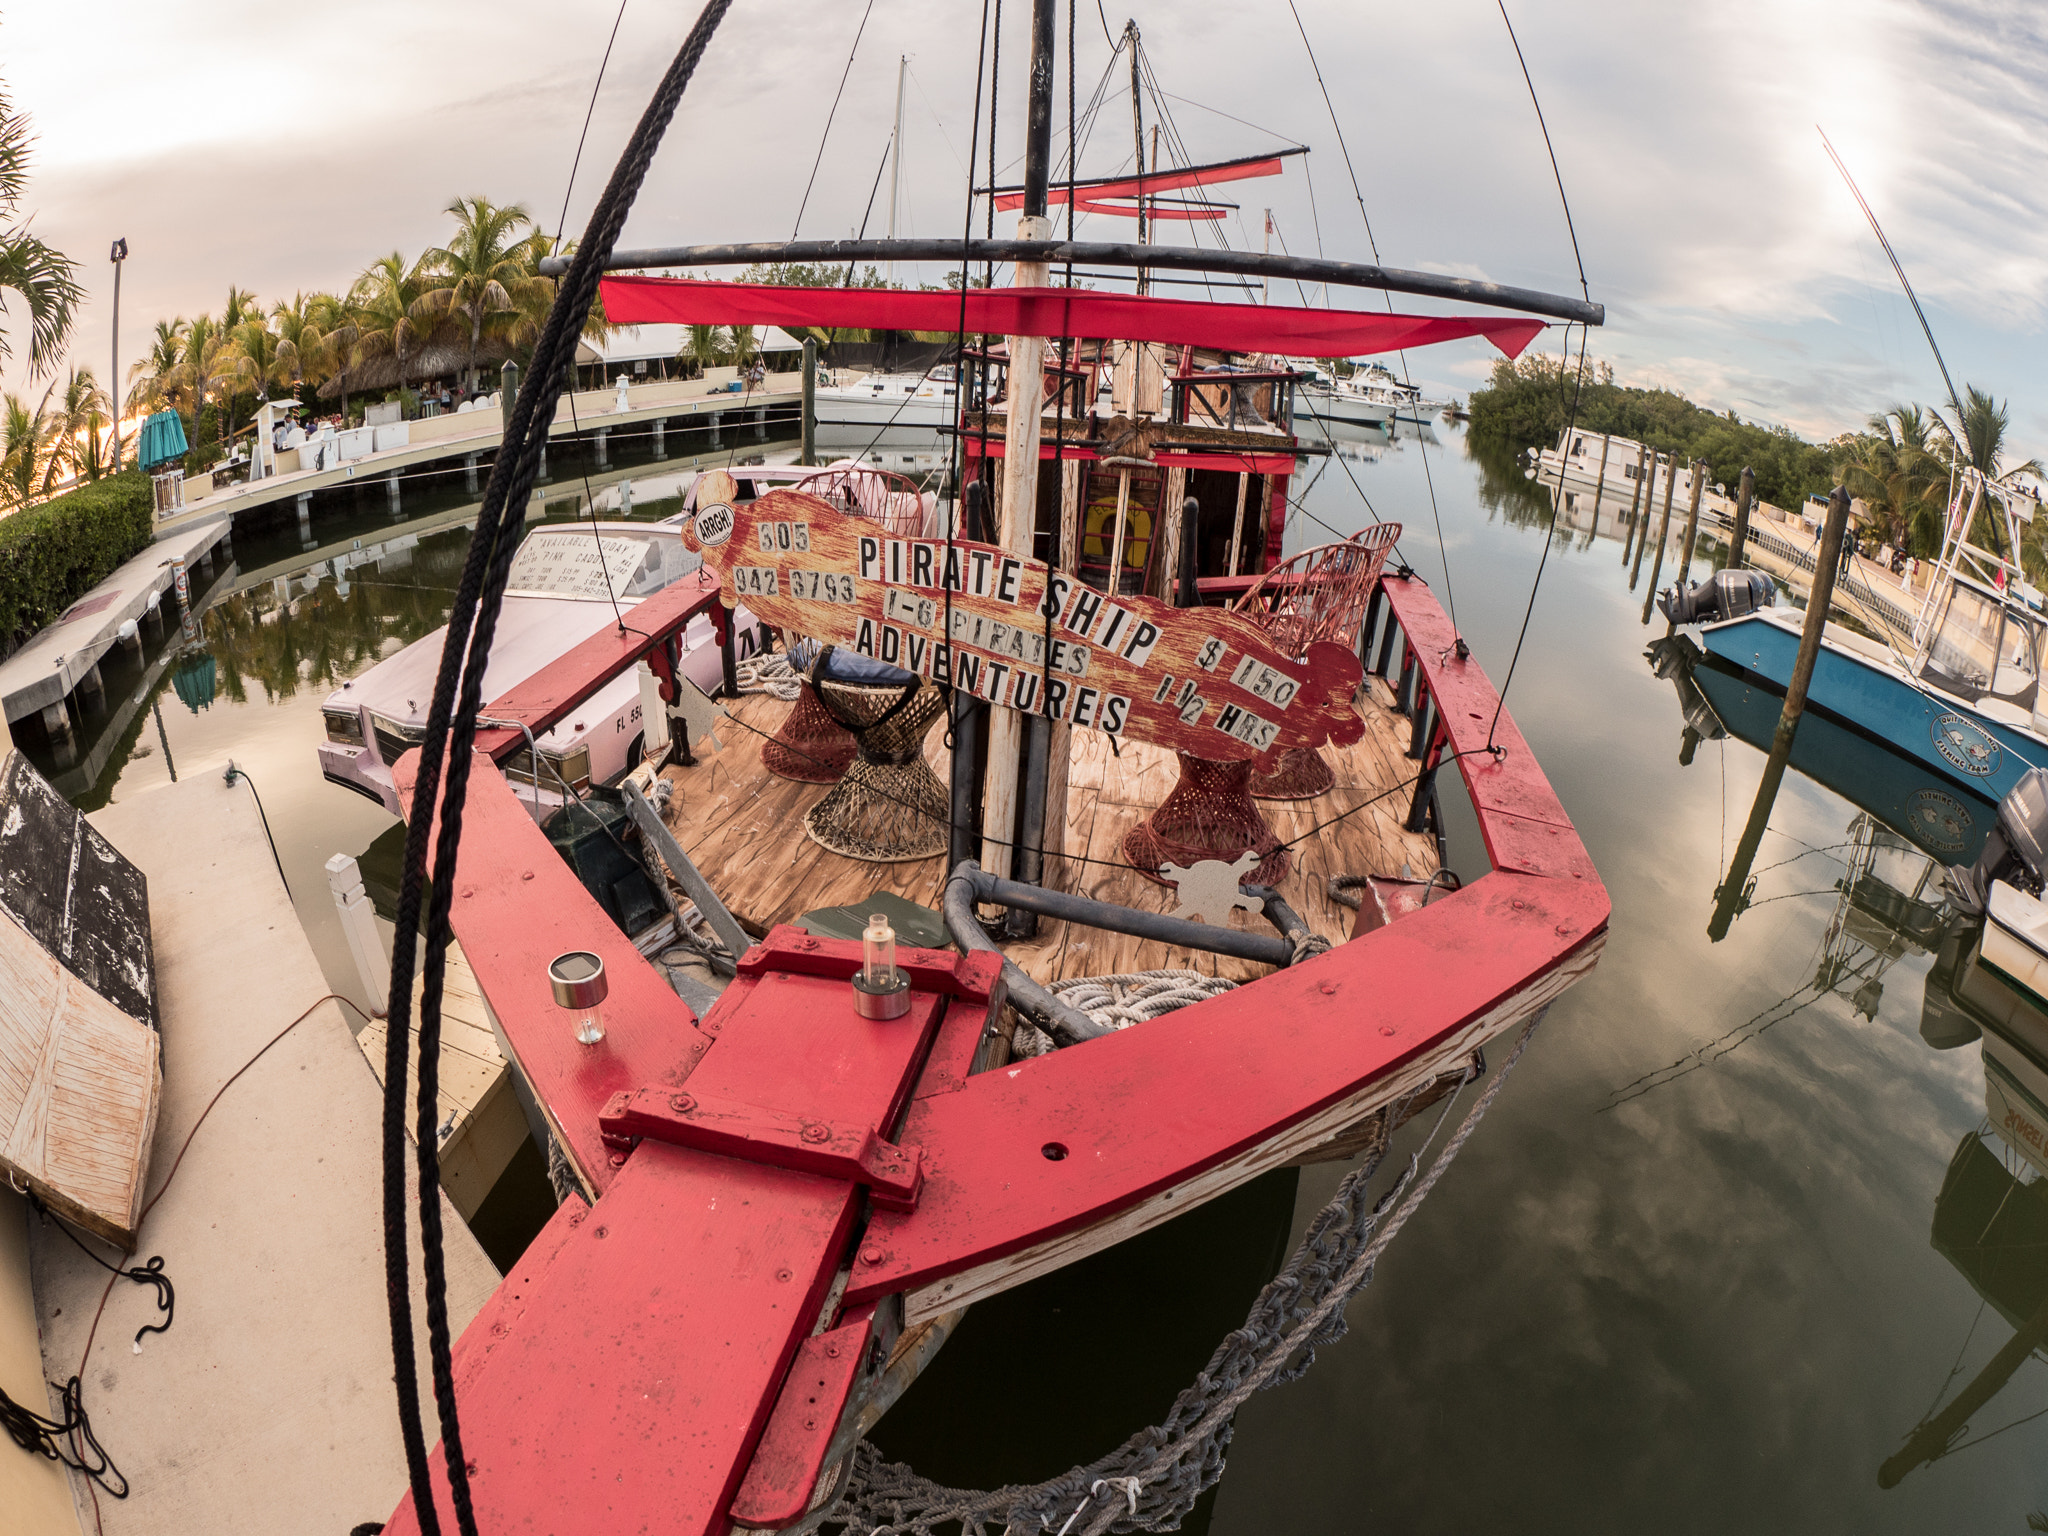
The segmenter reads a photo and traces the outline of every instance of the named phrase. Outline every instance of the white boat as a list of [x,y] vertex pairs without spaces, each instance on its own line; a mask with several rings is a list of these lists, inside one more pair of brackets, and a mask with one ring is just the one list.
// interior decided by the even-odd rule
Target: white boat
[[925,433],[957,423],[959,407],[955,371],[951,364],[938,367],[925,374],[873,372],[842,379],[821,377],[815,392],[819,435],[832,440],[844,436],[847,427],[867,433],[886,428],[914,428]]
[[1388,431],[1396,424],[1414,427],[1426,427],[1443,405],[1425,400],[1419,387],[1403,382],[1381,363],[1367,361],[1347,376],[1335,376],[1312,364],[1300,365],[1309,376],[1298,388],[1296,409],[1331,427],[1365,427]]

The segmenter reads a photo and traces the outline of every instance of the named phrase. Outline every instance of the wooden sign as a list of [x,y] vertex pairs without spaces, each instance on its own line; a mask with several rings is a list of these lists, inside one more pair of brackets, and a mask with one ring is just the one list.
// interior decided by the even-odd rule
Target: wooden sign
[[1179,609],[1145,596],[1113,596],[999,547],[960,539],[899,538],[810,494],[781,488],[738,508],[703,482],[697,516],[683,536],[721,580],[724,600],[793,635],[808,635],[972,693],[994,705],[1222,760],[1256,758],[1288,748],[1355,743],[1365,727],[1352,701],[1363,674],[1358,656],[1342,645],[1317,641],[1302,662],[1281,654],[1251,617],[1212,607]]

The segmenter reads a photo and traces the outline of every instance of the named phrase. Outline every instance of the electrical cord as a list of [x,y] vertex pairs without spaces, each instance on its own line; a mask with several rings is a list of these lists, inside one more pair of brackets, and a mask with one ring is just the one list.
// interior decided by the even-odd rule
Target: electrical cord
[[287,897],[291,897],[291,892],[258,790],[251,776],[230,758],[224,771],[223,782],[231,787],[239,780],[248,784],[256,804],[263,827],[281,882],[285,886]]

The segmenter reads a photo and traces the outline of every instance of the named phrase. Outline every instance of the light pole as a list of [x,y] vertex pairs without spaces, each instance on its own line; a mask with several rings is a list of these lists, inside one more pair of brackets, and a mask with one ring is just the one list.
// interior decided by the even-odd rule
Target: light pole
[[123,264],[129,252],[125,237],[113,240],[110,257],[114,270],[112,332],[112,375],[109,382],[108,395],[113,428],[112,463],[114,471],[118,474],[121,463],[120,408],[118,325],[120,279]]

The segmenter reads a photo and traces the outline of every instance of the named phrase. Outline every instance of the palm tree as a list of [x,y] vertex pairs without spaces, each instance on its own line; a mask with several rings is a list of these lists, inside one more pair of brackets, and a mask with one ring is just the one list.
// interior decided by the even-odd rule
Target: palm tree
[[218,324],[219,330],[224,333],[231,333],[246,320],[260,316],[261,307],[253,292],[238,289],[231,284]]
[[50,430],[46,408],[47,398],[32,411],[19,396],[11,392],[0,398],[0,506],[14,511],[30,505],[52,483],[49,462]]
[[1973,385],[1966,385],[1960,421],[1952,422],[1937,409],[1928,410],[1934,426],[1944,436],[1949,453],[1968,466],[1978,470],[1995,483],[2008,484],[2021,475],[2043,478],[2048,472],[2036,458],[2008,468],[2003,462],[2006,435],[2010,424],[2009,407]]
[[304,383],[320,384],[338,372],[346,356],[341,302],[332,295],[318,292],[310,297],[296,293],[291,301],[280,300],[273,306],[272,320],[287,373],[286,381],[295,387]]
[[181,358],[190,323],[181,316],[170,320],[158,320],[144,356],[131,366],[128,408],[132,411],[154,411],[171,405],[175,391],[171,379]]
[[80,481],[96,480],[111,470],[106,456],[111,447],[109,432],[109,403],[90,367],[71,368],[49,426],[49,469],[45,472],[53,476],[63,472]]
[[1870,507],[1887,543],[1898,549],[1929,555],[1939,548],[1945,504],[1947,467],[1929,445],[1934,423],[1919,406],[1901,405],[1869,418],[1866,432],[1850,439],[1851,452],[1842,469],[1844,487]]
[[[0,292],[11,291],[24,302],[29,322],[28,361],[29,377],[37,379],[54,367],[71,335],[76,310],[86,295],[77,275],[78,265],[31,233],[24,223],[13,223],[26,188],[30,149],[34,136],[27,116],[16,113],[4,93],[0,93],[0,222],[10,226],[0,230]],[[0,327],[0,363],[11,359],[14,352],[6,330]]]
[[425,348],[442,324],[442,317],[425,302],[435,283],[424,258],[408,266],[401,254],[395,251],[374,261],[354,283],[348,301],[354,335],[349,354],[351,367],[381,355],[398,358],[402,379],[405,363]]
[[294,343],[282,339],[262,317],[242,320],[231,332],[216,376],[236,388],[249,386],[259,402],[269,399],[269,385],[292,383],[297,363],[297,349]]
[[718,365],[724,355],[726,346],[726,333],[723,327],[705,324],[693,324],[688,327],[686,344],[682,355],[698,364],[701,374]]
[[432,314],[457,316],[467,323],[469,388],[476,390],[476,351],[488,322],[508,317],[507,330],[519,330],[524,306],[551,303],[555,285],[534,273],[531,238],[520,233],[532,228],[532,220],[522,205],[497,206],[482,196],[458,197],[443,210],[457,219],[457,233],[447,246],[428,250],[421,263],[434,271],[435,283],[424,299]]

